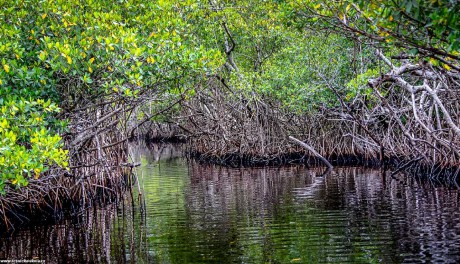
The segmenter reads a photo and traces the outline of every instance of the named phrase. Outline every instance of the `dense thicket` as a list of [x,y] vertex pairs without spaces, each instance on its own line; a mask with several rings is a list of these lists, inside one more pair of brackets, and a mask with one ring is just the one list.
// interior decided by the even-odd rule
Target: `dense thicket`
[[257,156],[253,161],[269,161],[286,154],[305,152],[288,142],[287,137],[292,135],[305,140],[322,154],[334,158],[338,157],[361,156],[378,162],[393,161],[399,162],[401,168],[408,164],[426,165],[433,178],[440,169],[459,165],[459,117],[458,92],[459,86],[458,57],[459,43],[458,4],[446,1],[414,1],[324,1],[242,2],[212,1],[208,9],[222,37],[213,47],[220,48],[227,56],[227,62],[213,81],[206,84],[210,88],[187,104],[188,129],[201,136],[193,138],[193,150],[202,156],[223,161]]
[[[117,1],[0,1],[0,105],[1,109],[0,122],[0,193],[0,214],[4,216],[10,213],[17,214],[18,208],[35,207],[58,209],[68,200],[85,203],[95,198],[115,193],[125,170],[118,167],[123,163],[128,162],[126,141],[138,124],[149,119],[163,108],[168,108],[188,96],[190,89],[219,63],[219,53],[199,45],[188,18],[198,7],[194,1]],[[138,114],[138,108],[156,105],[151,109]]]

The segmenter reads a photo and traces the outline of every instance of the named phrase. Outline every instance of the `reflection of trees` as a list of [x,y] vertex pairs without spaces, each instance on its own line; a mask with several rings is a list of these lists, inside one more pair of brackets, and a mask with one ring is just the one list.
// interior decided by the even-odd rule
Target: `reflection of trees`
[[391,198],[392,206],[392,211],[398,220],[404,219],[406,221],[394,221],[393,226],[396,233],[401,235],[398,238],[398,244],[407,251],[413,252],[412,261],[425,257],[430,256],[438,262],[448,260],[453,263],[460,261],[459,251],[460,253],[460,225],[458,219],[460,219],[460,210],[459,212],[460,199],[458,190],[448,190],[448,188],[439,187],[433,190],[433,186],[417,184],[417,188],[413,188],[411,185],[399,186],[394,183],[388,194]]
[[179,144],[162,143],[158,144],[151,144],[144,141],[137,141],[130,144],[130,154],[131,158],[133,158],[135,162],[140,162],[141,158],[145,159],[148,164],[152,164],[161,160],[167,161],[174,158],[183,157],[183,145]]
[[271,216],[276,208],[281,204],[289,201],[292,189],[299,185],[309,184],[313,178],[306,173],[302,173],[303,167],[297,166],[280,168],[236,169],[213,166],[200,165],[191,163],[190,170],[191,185],[187,197],[187,203],[192,214],[201,211],[207,211],[206,215],[210,215],[213,217],[225,217],[234,216],[239,218],[239,220],[250,219],[258,221]]
[[44,224],[19,230],[10,237],[6,236],[0,239],[0,259],[19,260],[28,260],[35,259],[44,260],[48,263],[125,263],[131,260],[147,259],[145,244],[142,240],[145,236],[142,217],[139,217],[137,212],[132,211],[131,202],[128,198],[117,205],[113,204],[100,209],[92,208],[85,211],[73,219],[67,219],[56,225]]
[[[346,234],[348,240],[353,241],[355,245],[365,245],[383,243],[394,244],[381,249],[380,255],[395,256],[385,261],[403,261],[413,262],[426,258],[439,261],[444,260],[455,262],[460,259],[455,253],[460,251],[460,225],[456,224],[460,215],[458,190],[450,190],[444,186],[435,188],[427,183],[421,183],[409,178],[403,182],[395,181],[385,173],[378,171],[359,168],[350,168],[346,169],[335,169],[335,174],[324,179],[324,187],[317,191],[311,199],[316,207],[322,210],[342,210],[346,212],[346,220],[342,224],[347,227]],[[297,198],[300,203],[305,199],[301,194]]]
[[[426,258],[458,260],[454,252],[460,252],[460,226],[457,221],[459,214],[459,197],[457,191],[451,191],[441,187],[433,189],[410,179],[403,183],[392,180],[379,171],[359,168],[338,168],[328,177],[318,177],[322,170],[310,170],[297,166],[281,168],[235,169],[192,164],[190,170],[191,185],[186,193],[186,200],[191,228],[210,236],[210,242],[218,240],[237,248],[242,252],[259,255],[260,260],[267,261],[275,259],[289,261],[289,256],[295,258],[296,254],[312,261],[328,259],[332,261],[371,261],[396,262]],[[226,233],[231,233],[233,238],[226,238]],[[281,249],[284,245],[290,249]]]
[[[188,212],[190,216],[190,228],[197,230],[195,234],[211,234],[211,244],[217,240],[223,247],[219,249],[225,252],[240,252],[232,257],[240,260],[261,262],[284,261],[290,261],[289,257],[290,253],[283,251],[282,247],[289,247],[295,244],[295,240],[300,239],[290,222],[297,216],[293,206],[296,188],[313,185],[319,175],[323,173],[321,169],[307,171],[305,167],[297,166],[277,168],[237,169],[191,164],[190,169],[191,184],[186,193],[186,200]],[[230,261],[232,253],[226,259]],[[230,233],[232,237],[226,237]],[[200,240],[200,236],[194,239]]]
[[[323,169],[308,169],[302,166],[290,166],[278,168],[243,168],[239,169],[191,163],[188,168],[183,159],[176,158],[177,150],[157,146],[152,152],[138,145],[139,152],[145,152],[143,166],[137,169],[145,202],[145,220],[137,204],[137,193],[132,194],[136,201],[132,203],[130,193],[118,206],[110,205],[102,209],[89,209],[73,220],[66,220],[57,225],[44,225],[18,232],[10,239],[0,239],[0,258],[17,259],[29,259],[37,257],[51,263],[117,262],[157,262],[161,263],[208,262],[228,263],[233,262],[288,263],[293,259],[299,259],[305,263],[328,262],[415,262],[422,260],[457,262],[460,257],[455,254],[460,251],[459,192],[443,187],[435,187],[410,179],[396,181],[377,170],[358,168],[337,168],[326,177],[317,177],[323,173]],[[134,156],[135,161],[141,160],[141,156]]]

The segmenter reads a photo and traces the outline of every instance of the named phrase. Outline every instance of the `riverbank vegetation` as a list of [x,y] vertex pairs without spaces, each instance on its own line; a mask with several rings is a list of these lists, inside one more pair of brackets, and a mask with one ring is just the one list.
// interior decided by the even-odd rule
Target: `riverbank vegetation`
[[[173,108],[187,92],[187,88],[204,77],[205,73],[213,69],[219,52],[197,46],[190,24],[184,19],[193,9],[186,2],[179,4],[167,1],[147,3],[140,1],[124,1],[117,3],[110,1],[4,1],[0,4],[1,16],[0,54],[1,58],[0,83],[1,128],[0,163],[1,174],[0,185],[0,214],[8,226],[10,218],[23,219],[28,211],[48,210],[54,213],[69,205],[89,205],[95,200],[110,200],[118,195],[129,166],[124,168],[119,167],[128,162],[127,141],[136,127],[155,114],[156,109]],[[155,104],[154,109],[137,114],[138,109]]]
[[230,4],[221,2],[219,6],[209,8],[217,14],[224,40],[220,44],[227,57],[227,62],[213,81],[206,84],[212,88],[187,102],[188,128],[192,135],[202,134],[206,136],[192,137],[192,150],[206,159],[219,160],[223,163],[249,158],[248,163],[270,163],[274,160],[283,163],[284,157],[301,156],[306,152],[287,140],[290,135],[305,141],[322,155],[338,161],[346,161],[353,157],[362,157],[373,164],[394,165],[396,170],[416,168],[415,173],[423,173],[432,178],[444,177],[452,180],[457,177],[459,137],[458,72],[459,26],[457,18],[458,5],[442,1],[427,3],[423,1],[339,1],[332,3],[325,1],[286,1],[282,3],[264,2],[251,7],[252,2]]
[[64,207],[90,206],[96,200],[107,201],[116,199],[131,173],[126,141],[148,132],[154,138],[172,137],[171,132],[157,133],[155,127],[169,127],[188,140],[189,152],[201,158],[228,165],[279,164],[295,161],[306,162],[310,154],[289,140],[289,135],[302,140],[328,159],[338,162],[369,162],[382,165],[394,165],[393,171],[411,169],[416,173],[422,171],[432,178],[444,177],[450,181],[456,181],[460,157],[459,53],[460,47],[459,5],[448,1],[399,0],[395,1],[316,1],[298,0],[276,1],[136,1],[6,1],[0,2],[0,60],[0,136],[0,214],[6,226],[12,218],[25,219],[29,212],[46,209],[54,214]]

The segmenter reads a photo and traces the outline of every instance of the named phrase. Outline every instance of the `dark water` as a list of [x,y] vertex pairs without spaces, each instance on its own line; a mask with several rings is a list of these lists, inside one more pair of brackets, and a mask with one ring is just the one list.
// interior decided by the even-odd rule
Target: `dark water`
[[[138,170],[139,184],[134,186],[133,196],[128,191],[125,200],[116,205],[89,209],[79,216],[54,225],[45,225],[22,229],[10,235],[2,234],[0,242],[0,259],[39,259],[51,263],[122,263],[126,262],[141,263],[364,263],[460,263],[460,202],[459,191],[418,182],[412,179],[395,180],[379,171],[361,168],[337,168],[327,177],[319,177],[321,170],[309,170],[302,166],[291,166],[279,168],[233,169],[188,163],[180,155],[180,150],[166,146],[133,146],[132,152],[135,159],[141,161],[142,165]],[[146,201],[143,207],[138,202],[138,188]]]

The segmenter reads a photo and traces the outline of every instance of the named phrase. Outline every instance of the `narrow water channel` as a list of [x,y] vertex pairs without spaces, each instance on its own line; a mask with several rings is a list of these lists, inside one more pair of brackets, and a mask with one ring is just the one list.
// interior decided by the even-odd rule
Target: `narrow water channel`
[[[38,259],[53,263],[260,263],[460,263],[460,196],[458,190],[419,182],[413,179],[395,180],[378,170],[359,168],[337,168],[327,177],[318,177],[322,171],[298,165],[294,166],[259,168],[227,168],[188,162],[182,157],[180,146],[164,145],[133,145],[131,150],[134,158],[142,164],[137,170],[139,181],[120,203],[99,208],[88,209],[79,216],[53,225],[48,224],[20,229],[12,234],[2,234],[0,242],[0,259]],[[138,203],[138,197],[144,197],[144,203]]]

